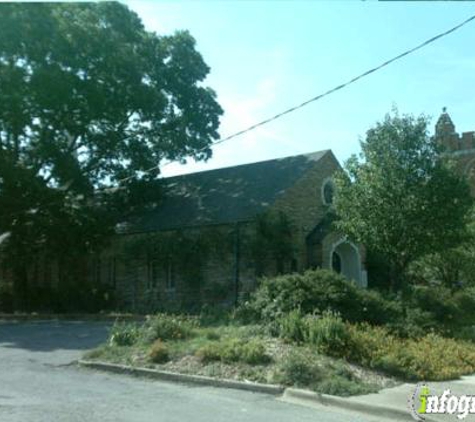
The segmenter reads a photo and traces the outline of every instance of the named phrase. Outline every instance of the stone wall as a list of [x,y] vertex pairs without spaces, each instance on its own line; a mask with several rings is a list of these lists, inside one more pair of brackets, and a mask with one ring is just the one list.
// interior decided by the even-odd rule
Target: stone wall
[[[151,268],[153,264],[153,258],[143,251],[134,253],[126,248],[127,244],[136,244],[147,238],[148,234],[122,235],[116,243],[115,249],[119,254],[115,283],[120,300],[120,307],[138,312],[150,312],[162,310],[184,309],[195,310],[205,303],[214,304],[231,304],[254,288],[256,280],[254,266],[246,250],[241,250],[237,253],[237,244],[239,239],[236,235],[236,225],[223,225],[182,230],[181,234],[193,236],[199,234],[205,238],[209,235],[211,239],[216,238],[217,243],[208,245],[209,249],[199,268],[195,268],[197,277],[190,279],[190,272],[183,268],[183,264],[173,263],[173,272],[174,288],[167,287],[167,277],[170,278],[170,272],[167,265],[157,264],[155,269]],[[249,234],[250,224],[240,223],[239,230],[242,238],[241,249],[245,248],[244,238]],[[172,236],[175,231],[165,233]]]
[[274,204],[273,209],[280,210],[284,212],[290,219],[295,227],[295,238],[297,242],[297,270],[301,271],[305,269],[309,266],[308,252],[306,238],[315,227],[323,218],[329,209],[329,206],[324,204],[322,193],[322,188],[325,182],[332,178],[335,172],[341,168],[333,153],[329,151],[316,164],[314,168],[309,171]]

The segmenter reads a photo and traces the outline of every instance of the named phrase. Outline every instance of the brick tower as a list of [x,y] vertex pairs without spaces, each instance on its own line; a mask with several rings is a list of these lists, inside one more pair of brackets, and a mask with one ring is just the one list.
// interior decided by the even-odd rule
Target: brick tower
[[444,148],[446,152],[452,155],[460,172],[467,177],[471,187],[472,195],[475,196],[475,131],[464,132],[460,135],[456,132],[455,127],[445,107],[444,106],[443,111],[438,120],[435,127],[435,138]]

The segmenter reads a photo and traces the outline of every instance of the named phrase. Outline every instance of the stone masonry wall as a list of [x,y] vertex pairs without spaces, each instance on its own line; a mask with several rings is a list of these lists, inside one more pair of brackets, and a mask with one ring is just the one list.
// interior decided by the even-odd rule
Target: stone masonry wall
[[297,245],[297,270],[300,271],[306,268],[307,264],[307,256],[306,237],[321,220],[330,207],[324,204],[322,193],[322,187],[325,181],[332,177],[337,170],[341,169],[339,164],[333,153],[329,151],[316,164],[314,168],[309,171],[274,204],[274,209],[282,211],[289,217],[296,229],[295,238]]

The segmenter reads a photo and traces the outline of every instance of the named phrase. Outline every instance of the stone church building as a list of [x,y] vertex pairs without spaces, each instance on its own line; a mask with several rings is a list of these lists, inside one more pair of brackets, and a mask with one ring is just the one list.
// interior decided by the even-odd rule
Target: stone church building
[[456,132],[455,126],[445,107],[436,124],[435,131],[435,139],[444,147],[445,153],[449,154],[454,160],[460,173],[466,177],[470,184],[472,195],[475,196],[475,131],[464,132],[460,134]]
[[364,248],[346,240],[344,236],[331,230],[332,201],[334,188],[332,177],[340,165],[330,149],[313,153],[172,177],[163,179],[163,199],[161,203],[118,227],[118,236],[113,248],[103,256],[95,276],[112,282],[125,308],[138,310],[178,306],[188,307],[197,303],[235,303],[253,290],[259,277],[305,270],[309,268],[332,268],[363,287],[367,285]]
[[[130,216],[118,227],[109,247],[99,255],[93,255],[84,268],[84,277],[90,286],[104,285],[117,296],[117,308],[139,312],[149,312],[168,309],[193,309],[205,304],[232,304],[244,299],[254,289],[259,278],[279,274],[303,271],[310,268],[325,268],[335,270],[362,287],[367,287],[365,247],[350,242],[341,234],[332,229],[333,209],[332,205],[334,188],[332,177],[341,167],[331,151],[326,150],[307,154],[172,177],[162,179],[161,201],[137,215]],[[455,160],[460,172],[467,177],[475,194],[475,141],[474,132],[459,133],[445,109],[436,123],[435,138]],[[40,284],[54,286],[59,284],[60,272],[54,262],[45,262],[40,272],[42,277],[32,277]],[[10,278],[0,264],[0,284]]]

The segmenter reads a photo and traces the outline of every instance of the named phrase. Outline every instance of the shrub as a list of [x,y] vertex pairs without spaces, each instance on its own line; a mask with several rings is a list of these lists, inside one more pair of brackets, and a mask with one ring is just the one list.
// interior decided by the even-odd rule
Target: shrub
[[168,361],[169,359],[169,352],[167,346],[159,339],[154,342],[151,347],[149,353],[149,357],[152,362],[157,363],[164,363]]
[[134,344],[138,341],[140,335],[140,331],[135,324],[119,322],[116,321],[110,330],[109,341],[110,346],[130,346]]
[[327,310],[338,312],[344,320],[355,322],[367,321],[376,324],[382,324],[400,317],[401,311],[400,306],[395,302],[384,299],[379,292],[358,288],[352,281],[347,280],[342,276],[330,270],[314,270],[299,274],[284,275],[275,278],[262,280],[260,286],[254,293],[248,306],[266,322],[271,322],[298,308],[304,314],[322,313]]
[[418,339],[402,339],[393,335],[386,329],[382,327],[372,327],[365,324],[356,326],[352,325],[347,325],[349,336],[348,344],[345,357],[349,360],[367,367],[380,370],[390,375],[394,375],[407,380],[416,380],[437,381],[457,378],[462,375],[471,373],[475,371],[475,345],[470,343],[442,337],[436,334],[432,333]]
[[402,346],[390,352],[383,360],[383,367],[380,361],[376,362],[375,367],[383,369],[390,373],[412,380],[443,381],[441,380],[455,379],[464,374],[468,374],[474,372],[475,368],[475,347],[471,344],[442,337],[432,333],[418,340],[407,340]]
[[327,378],[323,380],[317,385],[315,389],[320,393],[347,397],[348,396],[374,393],[378,391],[378,389],[375,385],[364,383],[360,381],[346,378],[341,376],[333,376]]
[[260,340],[255,339],[243,344],[239,352],[240,356],[238,360],[250,364],[263,364],[267,363],[271,360],[270,356],[266,353],[266,349],[265,344]]
[[456,292],[453,298],[456,309],[456,314],[454,320],[455,323],[465,326],[471,326],[475,325],[475,287],[469,287]]
[[395,337],[391,335],[387,328],[371,326],[368,324],[361,324],[357,325],[347,324],[348,341],[345,351],[345,358],[351,362],[357,363],[367,367],[372,367],[374,360],[388,353],[398,346]]
[[343,356],[346,352],[349,336],[346,325],[342,320],[340,316],[326,311],[321,317],[307,317],[305,320],[305,329],[304,333],[305,341],[315,346],[319,353],[339,357]]
[[247,325],[256,323],[260,321],[261,317],[260,310],[256,308],[255,304],[249,301],[245,301],[235,308],[232,312],[230,317],[232,321],[243,325]]
[[299,310],[294,310],[289,313],[281,317],[277,322],[277,334],[285,340],[289,341],[300,342],[304,340],[306,328],[305,322]]
[[225,308],[222,306],[204,304],[201,309],[199,316],[200,325],[205,326],[209,326],[223,324],[227,324],[231,318],[229,309]]
[[223,354],[224,356],[223,345],[217,342],[213,342],[205,345],[201,347],[196,350],[195,354],[202,362],[206,363],[214,361],[218,361],[222,360]]
[[220,334],[215,331],[211,330],[207,330],[206,333],[206,339],[215,341],[220,339]]
[[245,342],[241,339],[233,338],[210,343],[200,348],[196,351],[196,355],[204,362],[217,361],[221,361],[225,363],[240,362],[251,364],[262,364],[270,362],[270,357],[266,352],[265,344],[260,340],[255,339]]
[[294,351],[284,358],[278,367],[278,371],[275,375],[275,382],[288,386],[303,387],[308,387],[314,385],[323,378],[324,374],[322,369],[317,365],[312,357],[306,354]]
[[393,334],[403,338],[417,338],[422,337],[432,331],[442,331],[443,327],[439,324],[437,322],[432,312],[427,311],[416,307],[407,307],[405,317],[388,324],[387,326]]
[[359,313],[354,314],[349,320],[353,322],[367,322],[376,325],[384,325],[401,319],[403,314],[402,304],[401,304],[400,300],[394,297],[390,298],[386,298],[379,292],[374,290],[362,289],[361,288],[356,290],[354,300],[360,304]]
[[457,314],[457,306],[454,300],[452,293],[449,289],[442,286],[415,286],[411,292],[411,297],[410,306],[432,314],[435,324],[440,326],[441,324],[445,326],[452,324]]
[[165,340],[177,340],[189,338],[193,335],[194,329],[198,327],[199,324],[196,318],[186,316],[182,316],[162,314],[156,314],[156,315],[149,317],[144,325],[144,340],[150,343],[158,339]]

